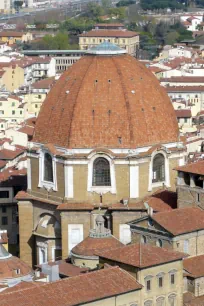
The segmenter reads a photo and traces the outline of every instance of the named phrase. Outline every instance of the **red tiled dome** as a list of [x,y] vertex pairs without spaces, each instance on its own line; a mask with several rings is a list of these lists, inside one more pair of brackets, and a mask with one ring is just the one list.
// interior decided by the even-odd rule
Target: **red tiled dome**
[[96,255],[98,251],[104,250],[117,248],[122,247],[125,245],[123,244],[113,236],[109,236],[109,237],[98,238],[88,237],[86,238],[72,249],[72,253],[77,255],[88,256],[92,256]]
[[104,56],[104,55],[88,55],[83,57],[61,76],[59,80],[52,88],[41,109],[36,125],[34,136],[34,141],[41,143],[52,143],[59,146],[67,148],[93,148],[98,147],[121,148],[135,148],[139,146],[151,145],[157,143],[165,143],[178,141],[178,125],[173,107],[164,89],[160,86],[159,82],[153,74],[142,64],[132,57],[125,54]]
[[[17,257],[13,256],[6,250],[2,244],[0,244],[0,281],[6,280],[7,279],[16,278],[28,275],[32,275],[33,272],[31,268],[24,262]],[[17,272],[18,269],[18,274]]]

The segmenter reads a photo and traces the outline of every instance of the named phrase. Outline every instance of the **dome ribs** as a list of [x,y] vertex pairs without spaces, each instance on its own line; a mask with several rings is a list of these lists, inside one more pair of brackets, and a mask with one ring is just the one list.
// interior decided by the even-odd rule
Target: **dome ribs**
[[78,98],[80,90],[81,89],[85,78],[90,68],[93,65],[94,61],[94,57],[91,62],[89,64],[82,77],[82,79],[80,83],[80,85],[79,83],[76,89],[75,87],[76,96],[74,100],[72,109],[71,113],[71,117],[70,124],[68,131],[69,131],[67,139],[67,145],[69,148],[71,139],[72,126],[72,123],[74,118],[74,114],[77,102],[78,102]]
[[34,139],[35,142],[42,143],[46,143],[50,142],[58,146],[66,148],[93,148],[97,147],[118,148],[133,148],[152,145],[160,143],[176,142],[178,139],[178,126],[173,107],[164,89],[160,86],[159,82],[156,78],[145,66],[129,55],[112,55],[108,56],[98,55],[88,55],[83,57],[68,70],[62,76],[57,83],[53,86],[42,107],[37,121]]
[[53,125],[55,121],[54,119],[53,121],[53,113],[54,108],[58,103],[58,94],[55,93],[57,92],[62,93],[62,90],[66,84],[66,78],[63,77],[65,76],[61,76],[59,81],[53,86],[52,90],[48,93],[47,97],[42,105],[41,110],[37,119],[35,131],[34,136],[34,140],[37,139],[37,142],[47,143],[54,142]]
[[123,75],[119,66],[116,62],[115,58],[113,56],[113,61],[117,70],[119,77],[120,75],[120,80],[123,90],[126,106],[128,118],[129,131],[130,135],[130,139],[131,147],[134,142],[134,137],[132,121],[131,114],[131,110],[130,106],[129,99],[125,84],[123,80]]

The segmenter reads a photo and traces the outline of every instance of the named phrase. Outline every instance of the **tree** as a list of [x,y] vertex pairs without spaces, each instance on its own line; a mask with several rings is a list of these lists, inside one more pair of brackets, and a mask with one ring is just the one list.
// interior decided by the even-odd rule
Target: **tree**
[[116,7],[124,7],[128,6],[132,4],[135,4],[136,1],[134,0],[120,0],[116,5]]
[[59,32],[56,36],[52,37],[51,35],[45,35],[42,40],[42,47],[49,50],[65,50],[69,49],[68,36],[66,33]]
[[169,45],[173,45],[179,38],[179,33],[175,31],[172,31],[168,33],[165,40],[165,44]]
[[126,12],[124,7],[120,7],[118,8],[110,8],[108,12],[111,16],[117,16],[117,19],[122,20],[124,20],[126,15]]
[[94,25],[95,22],[96,21],[89,18],[79,17],[80,18],[71,19],[71,18],[66,20],[66,21],[62,23],[60,27],[62,31],[65,30],[70,32],[73,34],[80,34],[84,31],[88,31],[92,29]]
[[102,7],[99,5],[95,3],[90,2],[89,4],[88,2],[87,9],[87,13],[90,18],[96,18],[103,15],[104,11]]
[[141,0],[140,3],[143,10],[152,10],[165,9],[169,8],[174,9],[183,9],[184,7],[183,2],[186,2],[184,1],[180,2],[175,0]]
[[112,4],[111,0],[102,0],[102,7],[105,9],[109,8],[113,5]]

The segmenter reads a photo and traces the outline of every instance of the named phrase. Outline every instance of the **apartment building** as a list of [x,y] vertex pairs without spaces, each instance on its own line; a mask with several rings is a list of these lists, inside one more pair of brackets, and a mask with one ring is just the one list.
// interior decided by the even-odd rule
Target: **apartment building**
[[127,52],[129,54],[136,57],[139,49],[139,34],[135,32],[126,30],[121,24],[103,24],[97,24],[93,30],[84,33],[79,35],[79,44],[80,50],[86,50],[96,46],[106,41],[117,45],[121,48],[125,49]]

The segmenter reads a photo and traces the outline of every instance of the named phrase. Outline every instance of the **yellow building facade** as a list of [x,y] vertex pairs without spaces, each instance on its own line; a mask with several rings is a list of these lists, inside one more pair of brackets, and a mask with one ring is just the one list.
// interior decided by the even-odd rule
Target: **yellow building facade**
[[[97,215],[101,213],[105,220],[105,225],[118,240],[127,245],[131,240],[130,229],[127,223],[136,217],[140,217],[146,210],[139,207],[137,203],[145,196],[154,192],[164,186],[175,189],[175,173],[172,169],[184,163],[185,155],[185,148],[178,138],[178,127],[173,108],[166,94],[160,86],[158,80],[141,64],[119,47],[106,42],[91,51],[65,72],[52,88],[42,106],[37,122],[33,140],[29,145],[28,160],[28,189],[26,193],[19,193],[18,197],[20,228],[20,257],[29,264],[38,263],[55,259],[55,254],[62,253],[62,258],[66,258],[74,247],[89,235],[89,231],[95,228]],[[55,230],[50,238],[48,231],[41,235],[37,228],[43,226],[48,229],[48,224],[52,224]],[[51,217],[50,222],[43,222],[43,217],[47,220]]]

